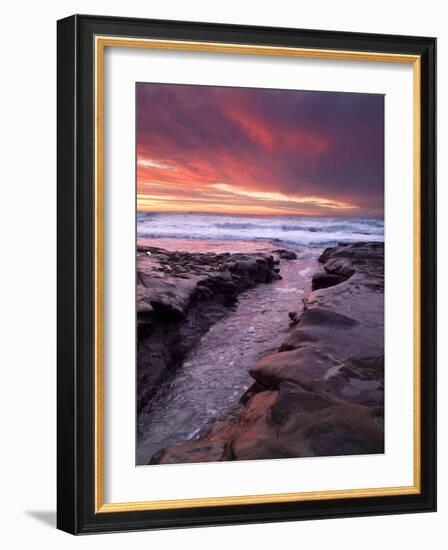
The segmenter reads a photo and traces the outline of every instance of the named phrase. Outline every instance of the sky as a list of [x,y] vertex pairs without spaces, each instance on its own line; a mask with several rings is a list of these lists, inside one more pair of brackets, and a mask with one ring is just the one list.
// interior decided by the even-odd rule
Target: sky
[[185,85],[138,83],[136,90],[137,188],[137,207],[139,211],[166,212],[196,212],[249,215],[304,215],[382,217],[384,205],[384,96],[376,94],[364,94]]

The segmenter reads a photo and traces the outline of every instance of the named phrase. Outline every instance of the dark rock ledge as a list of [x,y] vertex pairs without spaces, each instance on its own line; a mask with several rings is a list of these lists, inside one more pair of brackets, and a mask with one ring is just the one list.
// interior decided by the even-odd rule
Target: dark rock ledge
[[268,283],[280,278],[277,257],[265,253],[250,254],[170,252],[160,248],[139,245],[137,251],[137,412],[149,409],[151,397],[182,360],[186,353],[195,346],[202,335],[217,321],[227,315],[236,302],[239,293],[259,283]]
[[241,406],[230,419],[216,422],[200,439],[177,444],[162,450],[152,458],[151,463],[174,463],[210,461],[261,459],[334,455],[384,453],[384,321],[384,247],[382,243],[357,243],[349,245],[342,244],[325,250],[319,259],[326,273],[343,277],[339,283],[312,291],[305,301],[305,307],[301,316],[291,315],[292,327],[279,352],[265,357],[252,366],[250,373],[256,382],[243,397]]

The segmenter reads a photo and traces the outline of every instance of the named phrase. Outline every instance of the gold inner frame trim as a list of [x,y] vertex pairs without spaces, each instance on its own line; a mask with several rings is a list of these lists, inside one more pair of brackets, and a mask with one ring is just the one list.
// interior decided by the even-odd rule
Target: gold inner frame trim
[[[421,366],[420,345],[420,282],[421,260],[420,228],[421,180],[421,100],[420,96],[421,76],[421,56],[383,53],[267,46],[190,41],[126,38],[111,36],[96,36],[94,45],[95,65],[95,242],[95,273],[94,282],[95,303],[94,320],[95,332],[94,359],[95,407],[94,443],[95,455],[95,490],[94,503],[95,513],[102,513],[191,508],[217,506],[308,501],[419,494],[421,490],[421,436],[420,413],[421,402],[420,371]],[[414,252],[413,283],[414,348],[413,353],[413,485],[403,486],[270,494],[150,501],[110,503],[104,502],[104,259],[104,52],[106,47],[139,48],[216,53],[227,53],[293,57],[334,60],[364,61],[413,64],[413,198],[414,202],[413,221],[413,248]]]

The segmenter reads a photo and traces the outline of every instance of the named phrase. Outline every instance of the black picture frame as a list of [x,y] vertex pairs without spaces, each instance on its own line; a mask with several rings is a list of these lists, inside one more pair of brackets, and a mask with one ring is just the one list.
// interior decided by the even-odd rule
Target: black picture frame
[[[58,494],[57,525],[59,529],[74,534],[151,529],[378,515],[435,511],[436,507],[436,123],[436,38],[263,27],[77,15],[57,21],[58,72],[57,82],[58,100],[57,114],[58,242],[58,306],[58,359],[57,405],[58,425],[57,490]],[[420,371],[421,403],[421,481],[419,494],[379,496],[302,501],[153,510],[120,511],[95,513],[95,390],[94,386],[95,244],[94,172],[95,158],[94,97],[94,39],[96,35],[237,44],[414,55],[421,58],[421,144],[420,157],[421,175],[420,232],[421,238],[420,307],[421,367]]]

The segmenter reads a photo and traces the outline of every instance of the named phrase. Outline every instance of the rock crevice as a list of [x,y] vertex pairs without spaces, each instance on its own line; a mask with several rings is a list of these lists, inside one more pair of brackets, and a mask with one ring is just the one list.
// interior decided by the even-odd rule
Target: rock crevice
[[319,259],[325,273],[341,278],[340,282],[316,288],[305,298],[303,315],[290,314],[292,326],[279,351],[263,358],[251,367],[250,373],[256,382],[243,397],[239,410],[227,420],[218,421],[197,440],[180,443],[164,449],[152,458],[151,463],[164,463],[282,458],[295,457],[379,453],[384,452],[384,255],[383,243],[356,243],[351,245],[342,244],[326,249]]
[[184,357],[197,343],[201,336],[216,322],[226,316],[235,304],[240,293],[260,283],[268,283],[280,278],[278,266],[279,260],[272,255],[263,253],[249,254],[172,252],[156,247],[139,245],[137,252],[137,412],[147,411],[150,405],[151,398],[165,380],[173,373]]

